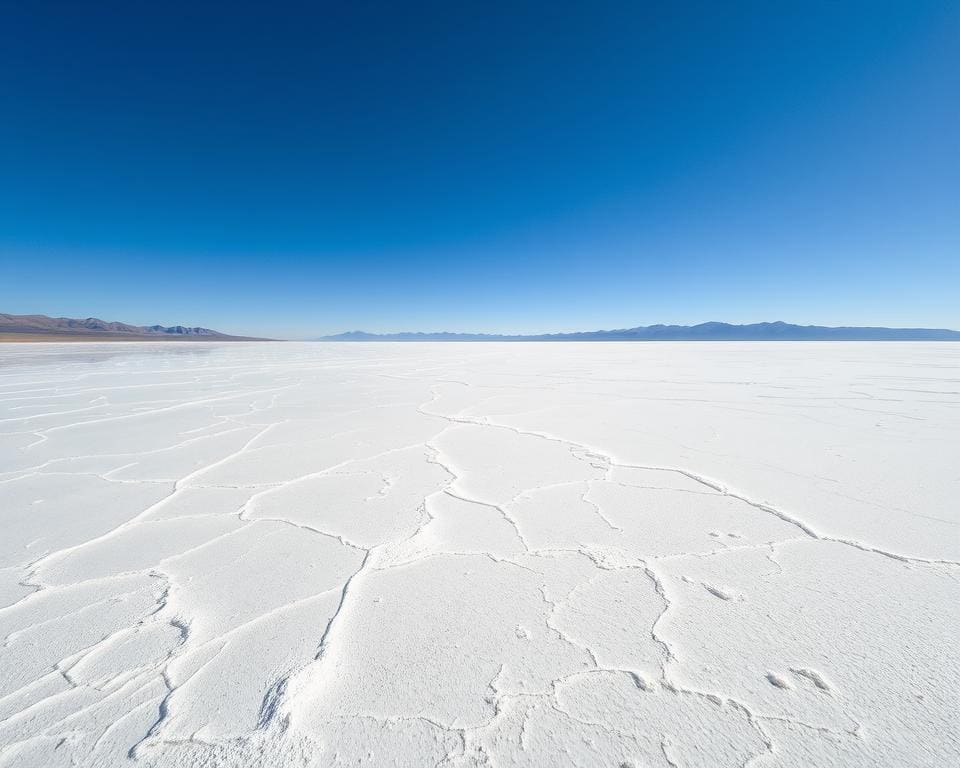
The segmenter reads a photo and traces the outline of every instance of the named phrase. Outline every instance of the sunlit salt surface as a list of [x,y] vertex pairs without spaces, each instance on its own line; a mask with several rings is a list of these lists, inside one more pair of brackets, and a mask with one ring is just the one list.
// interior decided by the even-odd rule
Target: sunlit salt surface
[[960,505],[960,344],[294,344],[211,344],[0,345],[0,765],[7,766],[607,766],[948,766],[960,760]]

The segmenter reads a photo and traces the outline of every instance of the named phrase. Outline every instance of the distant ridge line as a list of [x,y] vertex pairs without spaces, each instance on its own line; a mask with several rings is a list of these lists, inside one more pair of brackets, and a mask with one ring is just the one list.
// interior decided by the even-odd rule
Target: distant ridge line
[[25,338],[32,340],[120,340],[143,341],[148,340],[245,341],[266,340],[252,337],[230,335],[206,328],[177,325],[173,326],[138,326],[91,317],[79,319],[41,315],[13,315],[0,313],[0,337]]
[[960,331],[945,329],[912,328],[862,327],[853,326],[835,327],[808,325],[804,326],[778,321],[739,325],[717,322],[708,322],[692,326],[674,325],[654,325],[623,329],[565,333],[516,335],[438,332],[406,332],[379,334],[356,331],[321,337],[318,341],[356,342],[375,341],[654,341],[815,341],[822,340],[845,341],[960,341]]

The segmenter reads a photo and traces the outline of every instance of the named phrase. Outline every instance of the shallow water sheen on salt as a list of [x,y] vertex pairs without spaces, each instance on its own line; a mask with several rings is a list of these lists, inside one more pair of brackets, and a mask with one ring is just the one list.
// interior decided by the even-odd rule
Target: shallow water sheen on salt
[[0,766],[472,766],[935,766],[960,762],[960,504],[960,343],[168,344],[0,344]]

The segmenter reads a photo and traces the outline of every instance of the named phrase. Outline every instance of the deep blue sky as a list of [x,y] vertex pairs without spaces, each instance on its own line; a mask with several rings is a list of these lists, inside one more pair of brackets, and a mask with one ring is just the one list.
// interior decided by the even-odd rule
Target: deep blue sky
[[371,330],[557,331],[710,320],[944,326],[960,328],[960,3],[948,2],[645,3],[641,2],[232,3],[126,2],[8,3],[0,13],[0,311],[205,325],[228,331],[301,337],[356,328]]

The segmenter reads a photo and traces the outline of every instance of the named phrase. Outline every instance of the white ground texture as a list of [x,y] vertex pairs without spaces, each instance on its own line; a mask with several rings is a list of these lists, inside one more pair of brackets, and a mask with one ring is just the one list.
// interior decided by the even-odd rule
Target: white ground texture
[[960,757],[960,344],[285,344],[0,345],[0,766],[32,767],[469,766],[677,766],[957,766]]

